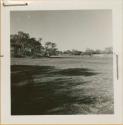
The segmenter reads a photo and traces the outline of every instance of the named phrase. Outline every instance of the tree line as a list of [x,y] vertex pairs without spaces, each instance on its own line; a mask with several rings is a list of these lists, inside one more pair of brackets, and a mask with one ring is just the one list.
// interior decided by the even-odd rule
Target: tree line
[[49,41],[45,42],[44,46],[43,44],[42,46],[42,40],[44,39],[40,38],[37,40],[36,38],[32,37],[27,33],[25,33],[21,31],[20,30],[17,34],[13,34],[10,36],[11,52],[11,56],[14,57],[46,57],[62,55],[66,54],[69,55],[88,55],[90,56],[94,54],[111,54],[113,53],[112,48],[113,47],[109,47],[102,51],[103,50],[97,50],[89,49],[89,48],[84,51],[74,50],[76,49],[71,50],[67,50],[63,51],[58,50],[56,43]]

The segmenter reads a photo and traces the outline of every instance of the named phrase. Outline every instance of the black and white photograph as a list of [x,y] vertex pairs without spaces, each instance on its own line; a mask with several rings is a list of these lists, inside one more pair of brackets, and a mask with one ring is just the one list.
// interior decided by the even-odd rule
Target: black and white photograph
[[112,10],[108,9],[92,9],[86,10],[44,10],[26,11],[28,10],[20,11],[10,11],[10,52],[11,64],[10,68],[11,76],[11,95],[10,93],[11,101],[11,115],[96,115],[101,114],[105,115],[110,114],[114,114],[114,96],[113,73],[113,42],[112,33]]

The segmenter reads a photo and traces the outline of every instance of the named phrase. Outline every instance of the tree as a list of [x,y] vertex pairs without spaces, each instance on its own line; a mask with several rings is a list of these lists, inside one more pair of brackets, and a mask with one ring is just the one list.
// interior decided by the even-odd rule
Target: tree
[[31,38],[26,42],[28,43],[26,47],[28,49],[26,50],[31,50],[31,55],[34,56],[40,56],[38,55],[42,56],[43,54],[44,47],[42,45],[40,40],[36,40],[35,38]]
[[113,48],[111,47],[107,47],[106,49],[105,47],[104,53],[108,54],[112,54],[113,52]]
[[28,33],[25,33],[21,31],[19,31],[18,34],[18,41],[21,45],[24,53],[25,50],[24,50],[26,46],[27,42],[28,41],[30,37]]
[[30,40],[30,37],[28,33],[25,33],[21,31],[19,31],[18,34],[11,35],[11,44],[14,49],[14,56],[18,56],[16,57],[20,56],[18,57],[26,56],[28,52],[29,55],[29,50],[31,52],[29,40]]
[[72,55],[72,51],[70,50],[65,50],[63,53],[65,54]]
[[48,42],[46,42],[45,45],[45,56],[49,56],[47,57],[54,55],[58,54],[57,53],[56,43]]
[[74,50],[73,48],[72,53],[74,55],[81,55],[82,52],[78,50]]
[[37,40],[34,38],[30,38],[29,34],[27,33],[25,33],[21,31],[19,31],[18,34],[15,34],[10,36],[11,40],[11,48],[12,56],[17,56],[21,57],[24,56],[34,56],[42,52],[40,51],[43,49],[44,49],[41,43],[42,38],[39,38],[39,40]]
[[97,49],[94,51],[94,54],[101,54],[103,52],[101,50]]
[[16,46],[17,35],[11,35],[10,38],[11,50],[11,56],[16,56],[18,53],[17,44]]
[[92,56],[94,51],[94,50],[87,48],[85,52],[86,55]]
[[32,57],[42,56],[46,56],[57,55],[58,53],[58,49],[56,47],[56,43],[50,42],[46,42],[44,47],[41,42],[42,42],[42,38],[39,38],[37,41],[36,38],[30,37],[28,33],[25,33],[21,31],[19,31],[18,34],[14,34],[10,36],[11,44],[11,52],[12,56],[17,57],[34,56]]
[[20,31],[20,32],[17,33],[19,34],[14,34],[10,36],[11,46],[11,48],[13,51],[12,55],[15,56],[19,56],[20,57],[24,55],[24,53],[25,49],[24,51],[26,42],[29,38],[29,34],[25,33],[24,33]]

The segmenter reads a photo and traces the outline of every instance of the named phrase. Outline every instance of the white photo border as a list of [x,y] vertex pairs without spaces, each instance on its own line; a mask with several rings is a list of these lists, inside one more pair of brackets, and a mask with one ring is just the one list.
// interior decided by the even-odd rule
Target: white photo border
[[[5,124],[93,124],[119,124],[123,123],[123,106],[122,108],[123,102],[123,87],[122,83],[123,81],[122,77],[123,71],[123,57],[122,59],[123,53],[123,40],[122,36],[123,32],[123,27],[122,23],[123,19],[123,1],[121,0],[42,0],[38,1],[28,1],[29,5],[27,6],[6,7],[2,6],[2,24],[1,22],[2,30],[1,34],[2,38],[1,46],[1,50],[4,56],[1,60],[1,115],[2,123]],[[10,103],[11,99],[10,92],[10,62],[11,64],[10,55],[10,12],[13,11],[21,11],[52,10],[96,10],[94,9],[99,10],[107,9],[112,10],[113,30],[113,44],[114,56],[113,60],[114,80],[114,101],[115,113],[111,115],[34,115],[28,116],[30,115],[22,116],[11,116],[11,107]],[[119,79],[117,79],[116,74],[117,74],[116,63],[116,54],[118,54],[119,60],[119,65],[118,63],[119,71]]]

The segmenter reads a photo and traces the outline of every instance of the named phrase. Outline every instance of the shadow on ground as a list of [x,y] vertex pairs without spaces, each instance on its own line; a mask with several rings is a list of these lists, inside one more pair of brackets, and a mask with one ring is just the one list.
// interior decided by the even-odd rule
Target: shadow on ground
[[[55,69],[55,67],[51,66],[32,66],[18,65],[14,65],[12,66],[11,67],[11,114],[14,115],[34,115],[61,114],[78,114],[80,113],[80,109],[78,108],[78,104],[89,105],[96,103],[97,99],[96,97],[89,96],[85,95],[84,97],[84,88],[77,91],[81,91],[81,95],[83,92],[83,96],[77,95],[78,96],[74,96],[73,92],[75,92],[75,90],[73,90],[74,86],[85,84],[87,83],[84,81],[78,82],[72,81],[71,77],[66,77],[69,76],[92,76],[98,74],[89,69],[83,68],[79,68],[59,69]],[[81,111],[81,113],[86,114],[89,112],[89,108],[87,107],[86,106],[86,110]],[[36,81],[36,76],[40,77],[40,81]],[[43,82],[42,79],[47,79]],[[53,79],[49,79],[50,76]],[[65,77],[63,79],[63,76],[67,76]],[[82,106],[81,109],[82,110]]]

